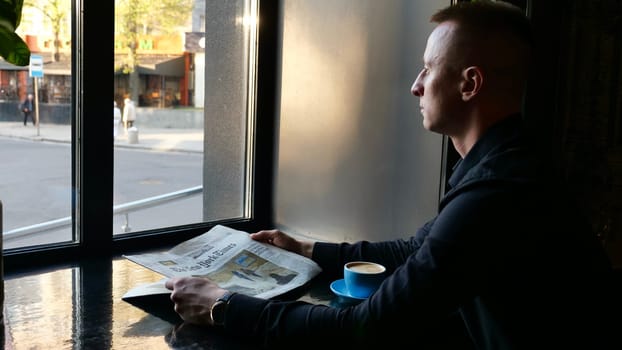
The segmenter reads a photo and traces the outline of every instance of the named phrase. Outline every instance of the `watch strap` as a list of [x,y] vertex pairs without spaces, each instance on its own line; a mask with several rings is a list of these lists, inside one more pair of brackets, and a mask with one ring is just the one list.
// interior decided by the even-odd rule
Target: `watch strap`
[[[218,326],[222,326],[224,323],[224,314],[231,298],[236,293],[228,291],[220,297],[216,299],[215,303],[212,306],[210,310],[210,317],[213,325]],[[215,318],[214,316],[218,316]]]
[[224,302],[228,304],[230,300],[231,297],[237,293],[228,291],[225,293],[220,297],[216,299],[216,301],[220,301]]

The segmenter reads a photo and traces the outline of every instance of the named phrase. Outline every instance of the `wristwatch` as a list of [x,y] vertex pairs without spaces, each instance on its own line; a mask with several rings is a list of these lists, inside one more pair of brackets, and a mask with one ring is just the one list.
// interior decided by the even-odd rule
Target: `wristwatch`
[[236,293],[234,292],[226,292],[224,295],[216,299],[216,302],[212,306],[210,310],[210,317],[213,325],[220,326],[224,325],[226,309],[229,303],[230,298]]

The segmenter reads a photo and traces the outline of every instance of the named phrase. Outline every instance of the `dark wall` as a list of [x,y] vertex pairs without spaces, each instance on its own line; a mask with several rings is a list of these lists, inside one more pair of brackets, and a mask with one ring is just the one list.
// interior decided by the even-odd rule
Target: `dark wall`
[[[71,118],[71,106],[68,104],[51,104],[41,103],[39,106],[39,115],[40,123],[65,124],[69,126]],[[0,122],[5,121],[23,121],[23,115],[19,107],[20,103],[16,102],[0,102]]]

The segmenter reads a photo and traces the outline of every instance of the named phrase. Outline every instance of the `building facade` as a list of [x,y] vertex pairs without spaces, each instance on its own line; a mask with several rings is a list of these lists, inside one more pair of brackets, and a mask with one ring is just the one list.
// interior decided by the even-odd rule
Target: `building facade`
[[[138,73],[137,102],[138,107],[167,108],[183,106],[198,108],[203,108],[204,62],[204,48],[201,44],[205,37],[205,0],[195,0],[188,23],[172,34],[139,34],[136,44],[136,63],[135,68]],[[28,45],[32,53],[43,56],[44,76],[35,82],[29,75],[28,67],[13,66],[0,58],[0,104],[8,104],[0,107],[1,111],[16,111],[18,103],[36,88],[40,104],[59,105],[67,105],[71,103],[72,85],[71,52],[72,48],[70,12],[70,2],[59,2],[59,8],[48,9],[46,2],[40,0],[37,6],[24,6],[23,17],[17,32]],[[126,64],[128,55],[127,40],[118,33],[115,37],[115,65],[113,70],[114,78],[115,100],[122,108],[124,98],[130,94],[130,73]],[[1,120],[20,118],[19,113],[2,113]]]

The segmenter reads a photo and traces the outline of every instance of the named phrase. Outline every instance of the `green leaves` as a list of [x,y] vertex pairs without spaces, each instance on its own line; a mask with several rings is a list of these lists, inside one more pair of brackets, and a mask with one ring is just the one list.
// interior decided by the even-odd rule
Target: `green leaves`
[[0,56],[10,63],[20,66],[25,66],[29,64],[30,50],[24,41],[15,33],[15,29],[20,25],[23,0],[0,0]]
[[13,32],[17,27],[21,20],[21,11],[23,4],[23,0],[0,0],[0,22],[5,21],[5,20],[13,26]]
[[25,42],[15,33],[0,26],[0,55],[9,63],[20,66],[25,66],[29,65],[30,51]]

